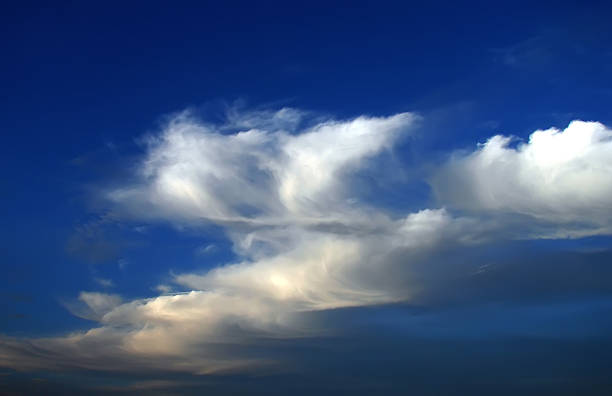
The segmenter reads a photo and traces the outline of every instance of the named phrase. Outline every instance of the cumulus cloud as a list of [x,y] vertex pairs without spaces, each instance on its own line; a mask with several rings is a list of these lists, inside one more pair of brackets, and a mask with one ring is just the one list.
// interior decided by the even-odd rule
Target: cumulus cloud
[[[127,370],[134,368],[205,373],[270,367],[277,363],[272,357],[255,354],[250,346],[258,340],[324,335],[329,329],[323,323],[304,320],[306,312],[407,301],[422,293],[424,278],[413,269],[437,262],[452,262],[454,251],[505,237],[505,230],[512,226],[505,217],[481,216],[481,212],[508,212],[556,223],[587,220],[601,229],[609,226],[610,168],[610,131],[600,124],[575,122],[563,132],[554,130],[536,131],[528,142],[512,149],[509,138],[494,137],[472,154],[455,157],[433,178],[435,192],[451,209],[431,208],[393,217],[380,207],[355,200],[354,176],[377,165],[375,160],[409,132],[418,117],[407,112],[387,117],[360,117],[350,120],[308,120],[304,112],[287,109],[278,112],[232,113],[225,124],[207,124],[185,113],[172,118],[159,135],[148,138],[146,154],[139,165],[136,180],[106,191],[116,217],[144,222],[164,221],[175,225],[195,227],[212,223],[222,227],[239,259],[207,271],[175,274],[171,284],[157,286],[160,296],[123,302],[119,296],[88,292],[81,293],[78,306],[68,306],[76,315],[98,321],[99,327],[64,337],[25,340],[0,338],[0,364],[26,368],[48,366]],[[469,215],[453,213],[455,208],[471,211]],[[477,262],[471,273],[482,264]]]
[[512,147],[513,138],[500,135],[492,137],[475,151],[466,155],[456,155],[435,176],[432,181],[433,188],[440,201],[453,207],[473,212],[508,213],[527,216],[557,225],[565,224],[565,234],[578,236],[590,234],[609,233],[612,213],[612,130],[597,122],[574,121],[564,130],[555,129],[539,130],[531,134],[527,142],[520,142],[516,147]]

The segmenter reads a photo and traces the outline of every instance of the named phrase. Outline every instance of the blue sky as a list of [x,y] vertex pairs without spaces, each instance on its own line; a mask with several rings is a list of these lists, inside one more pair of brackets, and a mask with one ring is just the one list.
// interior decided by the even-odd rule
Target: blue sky
[[605,374],[611,363],[612,260],[612,158],[610,118],[612,48],[609,7],[603,2],[529,2],[411,4],[406,2],[210,3],[29,3],[4,6],[1,18],[3,138],[0,181],[4,227],[0,228],[0,386],[10,392],[37,394],[94,392],[160,394],[343,393],[492,394],[609,394],[612,384]]

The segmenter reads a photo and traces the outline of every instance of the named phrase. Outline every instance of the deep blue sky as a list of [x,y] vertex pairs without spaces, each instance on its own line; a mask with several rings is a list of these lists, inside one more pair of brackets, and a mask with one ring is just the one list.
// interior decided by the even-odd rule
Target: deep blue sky
[[[398,153],[403,164],[434,163],[449,150],[471,148],[496,132],[525,138],[537,128],[565,127],[571,119],[595,120],[611,126],[612,78],[612,8],[605,2],[373,2],[162,2],[144,2],[17,2],[4,4],[0,13],[0,93],[3,139],[0,160],[0,191],[3,225],[0,229],[0,333],[13,336],[55,335],[92,326],[91,322],[72,316],[64,304],[83,290],[104,290],[94,278],[112,279],[113,290],[127,299],[157,295],[151,288],[167,280],[171,272],[210,267],[233,259],[228,240],[214,227],[201,234],[179,232],[166,224],[149,225],[145,233],[133,230],[140,224],[105,222],[95,188],[128,177],[134,159],[143,153],[137,139],[157,129],[165,116],[191,107],[212,120],[228,105],[264,108],[295,107],[342,119],[363,115],[384,116],[410,110],[425,116],[418,136]],[[591,373],[600,382],[609,359],[591,354],[600,337],[607,352],[612,344],[608,334],[612,304],[609,238],[596,237],[576,242],[526,242],[518,247],[528,257],[573,253],[580,257],[563,263],[561,274],[551,278],[544,275],[537,285],[577,276],[577,263],[587,264],[593,273],[576,284],[562,281],[542,288],[521,282],[520,271],[472,294],[438,296],[435,305],[446,308],[414,319],[408,306],[347,314],[359,329],[333,351],[329,364],[332,380],[317,353],[287,350],[315,369],[306,374],[332,385],[321,389],[335,390],[337,378],[372,377],[369,390],[402,376],[404,365],[419,367],[418,358],[406,363],[386,341],[377,338],[354,354],[370,354],[391,368],[389,372],[377,372],[375,363],[363,361],[355,373],[346,372],[339,355],[352,353],[350,339],[368,338],[382,329],[401,344],[398,354],[409,357],[416,348],[404,334],[436,334],[444,339],[435,355],[427,354],[425,367],[440,368],[442,378],[460,382],[447,359],[458,359],[451,341],[456,339],[467,356],[476,350],[476,356],[465,369],[468,376],[475,375],[481,361],[498,381],[526,390],[520,360],[528,357],[535,336],[552,343],[534,348],[534,358],[549,368],[559,357],[553,344],[584,362],[574,367],[561,365],[550,368],[551,377],[578,372],[577,390]],[[415,184],[377,198],[390,207],[422,208],[429,201],[427,186]],[[483,330],[503,339],[507,333],[524,336],[516,341],[515,360],[505,365],[503,356],[511,347],[489,338],[484,346],[471,344]],[[216,251],[202,257],[193,251],[214,243]],[[557,326],[565,326],[567,344],[554,337]],[[455,305],[474,303],[478,307],[453,311]],[[425,377],[419,387],[441,380]],[[496,389],[488,382],[475,390]],[[230,389],[223,378],[218,389]],[[542,260],[519,258],[520,263]],[[578,317],[585,326],[574,326]],[[239,387],[243,378],[230,385]]]

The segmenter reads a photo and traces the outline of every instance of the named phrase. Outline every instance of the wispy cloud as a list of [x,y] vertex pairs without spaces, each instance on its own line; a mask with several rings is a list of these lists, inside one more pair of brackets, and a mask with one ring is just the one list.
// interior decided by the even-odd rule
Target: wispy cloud
[[120,296],[112,294],[108,294],[96,292],[81,292],[78,297],[77,301],[68,302],[64,305],[75,315],[87,319],[99,321],[103,316],[121,304],[122,300]]
[[195,249],[195,254],[198,256],[205,256],[210,254],[216,251],[217,249],[216,245],[212,244],[205,244]]
[[97,283],[101,286],[107,288],[114,287],[114,282],[110,279],[95,277],[94,280]]

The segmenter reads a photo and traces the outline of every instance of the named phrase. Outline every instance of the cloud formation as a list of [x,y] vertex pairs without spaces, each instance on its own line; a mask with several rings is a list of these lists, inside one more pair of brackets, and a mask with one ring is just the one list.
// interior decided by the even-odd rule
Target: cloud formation
[[[277,112],[231,113],[225,124],[207,124],[185,113],[173,117],[158,136],[148,138],[146,155],[137,169],[136,180],[105,192],[117,218],[166,223],[197,228],[211,223],[222,227],[239,259],[208,271],[176,274],[172,288],[186,292],[170,294],[171,285],[159,286],[160,296],[124,302],[118,296],[84,291],[74,314],[99,322],[99,327],[62,337],[43,339],[0,338],[0,365],[22,368],[50,367],[108,370],[160,370],[205,373],[257,369],[274,366],[279,361],[252,351],[252,346],[263,339],[283,339],[325,334],[330,330],[324,322],[305,320],[307,312],[417,300],[424,288],[445,283],[429,281],[422,271],[428,265],[453,262],[455,252],[508,238],[508,229],[538,230],[542,221],[556,225],[583,224],[572,229],[583,234],[609,232],[612,196],[611,131],[599,123],[573,122],[564,132],[553,129],[535,132],[526,143],[513,149],[510,138],[495,136],[473,153],[455,156],[439,170],[431,183],[438,197],[451,208],[427,208],[400,216],[392,216],[383,208],[361,201],[352,181],[356,174],[371,171],[375,161],[411,130],[419,117],[408,112],[386,117],[359,117],[348,121],[318,120],[310,123],[303,112],[286,108]],[[507,221],[506,213],[521,214],[520,220]],[[475,260],[476,269],[485,267]]]
[[578,236],[609,233],[612,218],[612,130],[597,122],[574,121],[563,131],[553,128],[535,131],[526,142],[519,142],[516,147],[512,147],[513,138],[500,135],[492,137],[475,151],[466,155],[456,155],[434,177],[432,183],[433,189],[440,201],[452,207],[472,212],[503,213],[523,215],[558,226],[564,224],[563,233]]
[[318,123],[304,130],[286,130],[300,113],[284,109],[276,113],[250,114],[239,121],[231,119],[231,127],[248,125],[248,129],[240,130],[236,133],[223,133],[230,127],[204,124],[184,113],[171,120],[160,136],[150,138],[147,158],[139,169],[142,184],[115,189],[109,193],[109,198],[133,214],[144,217],[149,215],[189,223],[207,221],[218,223],[240,223],[260,225],[294,224],[298,222],[317,222],[325,216],[327,223],[347,213],[348,186],[345,179],[368,159],[391,147],[396,140],[413,125],[418,118],[409,112],[383,118],[361,117],[345,122],[327,121]]

